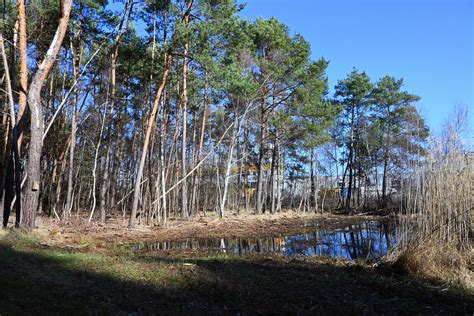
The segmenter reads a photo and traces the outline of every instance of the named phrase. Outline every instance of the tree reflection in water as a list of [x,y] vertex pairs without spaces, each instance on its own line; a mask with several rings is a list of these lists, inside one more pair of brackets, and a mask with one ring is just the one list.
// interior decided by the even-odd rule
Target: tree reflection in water
[[132,250],[146,252],[162,250],[179,249],[187,249],[214,252],[224,252],[240,255],[256,253],[282,253],[290,258],[297,255],[314,256],[324,256],[344,258],[352,260],[358,258],[372,260],[379,258],[386,254],[396,241],[395,229],[391,223],[384,221],[365,221],[337,228],[318,228],[302,233],[278,236],[262,236],[251,238],[223,238],[201,239],[189,239],[182,241],[173,241],[132,244]]

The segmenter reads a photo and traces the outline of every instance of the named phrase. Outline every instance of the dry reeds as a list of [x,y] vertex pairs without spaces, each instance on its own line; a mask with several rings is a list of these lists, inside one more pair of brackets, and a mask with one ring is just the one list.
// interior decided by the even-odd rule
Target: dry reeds
[[397,264],[401,266],[410,273],[444,281],[456,281],[461,284],[471,286],[470,276],[472,272],[468,270],[471,253],[470,235],[472,231],[471,222],[474,203],[474,153],[467,151],[460,141],[458,133],[448,133],[448,135],[432,141],[427,155],[423,161],[419,161],[405,179],[403,185],[401,211],[397,230],[398,241],[397,246],[392,255]]

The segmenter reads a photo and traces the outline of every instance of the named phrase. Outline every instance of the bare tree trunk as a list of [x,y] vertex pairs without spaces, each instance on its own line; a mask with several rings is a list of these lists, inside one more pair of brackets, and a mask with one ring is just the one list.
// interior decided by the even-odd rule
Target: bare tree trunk
[[53,39],[44,59],[39,66],[32,80],[28,94],[28,102],[31,114],[31,134],[27,167],[28,178],[25,190],[26,193],[24,207],[24,212],[20,224],[30,231],[35,227],[36,212],[38,207],[41,182],[41,168],[40,164],[43,140],[44,125],[43,110],[41,102],[41,91],[45,81],[53,65],[57,55],[61,47],[67,28],[70,16],[73,0],[61,0],[61,9],[59,23]]
[[[70,217],[69,216],[73,206],[73,193],[74,171],[74,160],[76,140],[76,132],[77,128],[76,115],[79,93],[77,81],[79,80],[79,69],[81,58],[81,49],[78,42],[74,55],[73,69],[76,85],[74,89],[74,100],[71,106],[71,137],[69,157],[69,163],[68,182],[66,204],[65,209],[63,213],[64,218]],[[75,34],[78,39],[80,36],[80,30],[79,34]],[[74,52],[74,48],[72,46],[70,50]]]
[[[10,75],[10,71],[4,45],[4,41],[2,32],[0,30],[0,51],[2,59],[5,72],[5,82],[7,93],[11,124],[10,125],[14,132],[14,143],[16,143],[16,137],[15,133],[16,127],[16,122],[14,108],[14,101],[11,82]],[[10,213],[11,202],[13,198],[13,181],[12,181],[14,177],[13,172],[13,165],[14,163],[13,158],[8,151],[4,153],[6,157],[8,157],[5,182],[4,184],[5,188],[4,204],[3,219],[3,224],[5,228],[7,225]],[[8,135],[9,131],[5,129],[5,133]],[[4,139],[8,142],[8,136]]]
[[[187,109],[188,99],[187,88],[188,66],[188,59],[187,61],[189,47],[189,43],[186,41],[184,48],[183,75],[182,105],[183,117],[182,139],[181,158],[181,171],[183,178],[181,189],[181,200],[182,205],[181,216],[183,219],[187,219],[189,215],[188,213],[187,184],[186,171],[186,167],[187,129]],[[189,23],[189,19],[190,11],[193,1],[189,0],[187,2],[187,10],[184,16],[184,24],[186,27]]]
[[224,217],[224,211],[227,198],[228,188],[232,163],[234,149],[237,142],[237,138],[240,133],[240,126],[238,117],[238,113],[236,111],[235,115],[233,132],[230,141],[227,159],[226,165],[226,169],[224,179],[224,188],[220,203],[219,214],[221,218]]
[[20,62],[20,86],[19,91],[18,114],[18,124],[20,128],[21,132],[19,135],[18,144],[18,150],[21,154],[22,134],[22,126],[23,128],[22,120],[27,104],[27,87],[28,83],[27,46],[27,38],[26,19],[25,4],[25,0],[18,0],[18,9],[19,31],[19,40]]
[[390,132],[388,132],[387,137],[386,145],[384,153],[383,178],[382,176],[382,200],[381,207],[386,207],[387,205],[387,201],[388,171],[388,166],[390,158],[390,153],[389,153],[391,141],[391,137]]
[[311,149],[314,151],[314,167],[315,165],[314,174],[315,177],[314,182],[314,191],[311,193],[313,194],[311,198],[312,198],[314,202],[315,212],[317,212],[319,211],[318,200],[319,186],[318,169],[318,157],[317,153],[316,148]]
[[271,172],[270,179],[270,197],[271,201],[270,210],[271,214],[274,214],[276,211],[276,172],[277,162],[278,142],[278,138],[276,135],[273,148],[272,153]]
[[280,213],[282,206],[282,192],[284,188],[284,155],[280,149],[278,152],[278,166],[277,171],[278,175],[277,182],[277,202],[276,211]]
[[7,167],[5,177],[6,175],[5,182],[5,193],[3,199],[3,225],[6,229],[11,211],[11,205],[14,197],[13,190],[7,188],[12,188],[14,184],[14,160],[12,155],[8,153],[7,158]]
[[18,13],[20,60],[20,81],[17,120],[16,121],[17,124],[14,126],[13,149],[15,160],[15,185],[16,205],[15,203],[16,211],[16,224],[17,228],[20,224],[21,218],[21,183],[22,179],[21,168],[21,152],[23,136],[23,118],[27,104],[27,86],[28,82],[27,49],[26,21],[25,4],[25,0],[18,0]]
[[[71,137],[68,137],[68,138],[65,145],[63,150],[60,155],[59,159],[60,165],[57,184],[56,189],[56,199],[55,204],[53,208],[53,214],[58,217],[58,213],[57,213],[60,208],[61,198],[62,188],[63,176],[65,171],[66,163],[66,156],[70,148],[71,144]],[[63,214],[64,216],[64,211]]]
[[150,116],[148,120],[147,128],[143,145],[140,162],[137,174],[135,181],[134,190],[132,209],[129,221],[129,227],[135,227],[136,216],[138,207],[138,203],[140,195],[141,181],[149,144],[150,143],[151,133],[153,129],[158,108],[160,100],[167,82],[167,81],[171,66],[171,59],[166,52],[165,54],[164,61],[164,71],[161,84],[158,89],[154,102],[153,108]]
[[[197,118],[198,114],[196,109],[194,109],[193,114],[193,129],[191,146],[191,150],[190,161],[191,169],[194,169],[195,165],[195,160],[197,148],[196,140],[197,134]],[[193,206],[194,207],[193,195],[191,192],[191,195],[188,200],[189,210],[190,217],[195,215]],[[194,188],[195,184],[194,179],[195,181],[194,172],[191,178],[191,188]]]
[[[11,123],[11,127],[13,130],[13,143],[11,147],[11,158],[8,159],[6,176],[8,176],[4,184],[5,191],[4,210],[4,219],[6,218],[5,227],[8,222],[8,218],[11,210],[11,204],[13,200],[13,192],[14,190],[17,197],[15,206],[16,208],[16,215],[15,226],[19,227],[21,216],[21,171],[20,154],[19,150],[21,147],[19,120],[23,117],[25,103],[19,104],[18,120],[16,119],[14,109],[14,98],[12,90],[13,82],[12,78],[9,73],[13,73],[13,68],[10,70],[8,63],[4,45],[3,35],[0,32],[0,48],[5,71],[5,81],[7,90],[8,102],[10,107]],[[18,21],[16,22],[14,33],[14,47],[16,47]],[[15,52],[12,48],[12,65],[15,60]],[[8,136],[5,140],[8,141]],[[8,130],[6,132],[8,135]]]
[[91,222],[93,217],[96,206],[97,199],[96,198],[96,194],[97,172],[97,166],[99,151],[101,144],[102,137],[105,124],[107,108],[108,94],[107,96],[107,101],[105,102],[104,115],[101,125],[101,129],[99,134],[98,141],[97,145],[95,149],[94,163],[92,172],[93,180],[92,190],[92,195],[93,199],[89,218],[87,222]]
[[103,177],[100,192],[100,219],[101,223],[105,223],[106,219],[106,196],[109,184],[109,169],[112,146],[113,113],[115,108],[116,82],[116,69],[119,52],[119,47],[123,34],[127,28],[130,21],[130,17],[134,3],[127,0],[123,10],[122,15],[118,29],[119,30],[115,37],[114,44],[111,56],[111,68],[110,79],[111,83],[110,86],[111,90],[110,95],[110,117],[108,118],[106,150],[103,171]]
[[266,136],[266,124],[265,114],[266,100],[267,96],[265,91],[262,98],[260,121],[260,137],[259,142],[260,142],[258,162],[258,176],[256,200],[256,214],[262,214],[263,198],[263,192],[264,170],[264,162],[265,148],[264,144]]
[[[244,185],[243,184],[244,179],[243,172],[243,168],[246,164],[246,149],[245,136],[244,136],[244,140],[241,145],[239,137],[237,140],[237,158],[239,162],[238,169],[238,181],[237,185],[238,193],[236,201],[236,212],[238,216],[240,213],[240,207],[243,195],[245,198],[245,193],[246,189]],[[244,134],[247,129],[245,126],[244,133]]]
[[343,195],[344,193],[345,185],[345,181],[348,169],[349,164],[346,164],[346,168],[344,170],[341,183],[339,198],[338,205],[337,207],[344,207],[345,199]]
[[[187,95],[187,63],[186,58],[183,64],[183,85],[182,108],[182,113],[183,118],[182,123],[182,135],[181,158],[181,174],[184,178],[186,174],[186,154],[187,132],[187,104],[188,100]],[[185,177],[181,185],[181,216],[184,220],[188,218],[187,193],[187,179]],[[185,47],[185,53],[187,53],[187,49]]]
[[0,200],[2,200],[2,205],[0,205],[3,210],[4,192],[4,188],[6,177],[6,173],[8,161],[10,158],[10,148],[9,143],[10,127],[10,123],[8,112],[9,114],[9,107],[6,103],[2,102],[5,106],[3,111],[2,124],[2,137],[0,163]]
[[[166,183],[165,166],[165,162],[164,160],[165,156],[164,151],[165,153],[165,142],[164,121],[165,105],[162,101],[162,123],[160,127],[160,146],[159,150],[160,156],[159,162],[160,166],[160,177],[161,183],[160,187],[161,187],[162,200],[161,205],[162,203],[162,211],[163,225],[167,224],[167,211],[166,188]],[[166,95],[166,91],[164,91],[164,95]]]
[[347,189],[346,205],[347,209],[351,207],[351,202],[353,181],[353,176],[354,154],[354,135],[355,121],[354,123],[355,117],[355,105],[352,105],[351,120],[350,144],[348,161],[349,181]]
[[315,165],[314,148],[311,147],[309,150],[310,150],[310,182],[311,194],[310,205],[315,206],[316,187],[315,174]]
[[[1,203],[0,201],[0,206],[3,210],[3,193],[4,189],[5,173],[8,161],[9,146],[8,142],[9,138],[10,122],[8,112],[9,114],[9,107],[7,103],[3,102],[3,95],[0,94],[0,104],[3,104],[4,106],[2,118],[2,128],[0,131],[0,151],[1,149],[0,156],[0,197]],[[0,81],[3,85],[5,75]],[[4,212],[0,212],[2,214]]]
[[[4,213],[9,215],[15,199],[15,195],[19,192],[21,193],[20,186],[15,184],[21,182],[21,177],[19,155],[17,148],[18,140],[18,119],[12,118],[11,126],[13,137],[12,143],[8,145],[11,150],[7,153],[11,156],[8,161],[7,168],[7,177],[11,177],[11,179],[6,178],[5,185],[5,194],[8,198],[9,202],[5,204]],[[13,90],[16,86],[15,82],[16,72],[15,74],[16,54],[18,43],[19,18],[18,16],[13,28],[13,38],[10,58],[12,67],[9,67],[7,63],[5,63],[5,69],[9,76],[5,76],[5,80],[8,87],[6,88]],[[16,217],[15,226],[18,227],[21,215],[21,200],[15,204],[16,210]],[[11,115],[15,116],[14,108],[11,108]],[[12,92],[11,97],[13,101],[15,98]],[[10,93],[7,93],[8,98],[10,99]]]
[[[206,125],[207,111],[208,100],[208,96],[207,85],[204,92],[203,109],[201,127],[199,141],[199,147],[198,147],[196,163],[197,165],[201,161],[202,157],[202,151],[204,140],[205,129]],[[199,166],[197,172],[192,176],[195,178],[194,183],[192,197],[194,211],[197,212],[198,189],[200,181],[202,168]]]

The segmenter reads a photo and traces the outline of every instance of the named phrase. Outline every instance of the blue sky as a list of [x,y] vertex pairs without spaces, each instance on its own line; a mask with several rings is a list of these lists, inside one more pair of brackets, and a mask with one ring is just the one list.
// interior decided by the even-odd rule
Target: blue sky
[[418,107],[432,130],[437,131],[456,103],[466,104],[469,108],[471,121],[469,125],[474,126],[474,38],[474,0],[247,0],[238,2],[247,4],[240,16],[250,19],[275,17],[287,25],[292,33],[300,33],[312,44],[312,57],[316,59],[323,57],[331,61],[327,71],[330,88],[334,87],[338,79],[344,78],[354,67],[366,71],[373,81],[385,75],[404,78],[406,90],[421,97]]

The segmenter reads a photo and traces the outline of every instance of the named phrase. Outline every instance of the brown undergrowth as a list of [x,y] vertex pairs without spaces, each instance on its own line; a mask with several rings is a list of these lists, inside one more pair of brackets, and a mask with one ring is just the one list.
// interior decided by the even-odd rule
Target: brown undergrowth
[[472,252],[460,252],[455,245],[449,244],[435,244],[433,241],[429,240],[418,244],[399,253],[396,252],[388,256],[386,260],[390,262],[394,268],[400,270],[409,275],[422,279],[427,279],[432,283],[448,287],[453,286],[469,292],[474,293]]
[[150,226],[142,225],[135,229],[128,229],[127,221],[120,218],[109,218],[106,226],[98,223],[86,224],[85,217],[75,216],[64,224],[48,218],[39,218],[38,226],[34,233],[42,238],[48,246],[61,246],[80,247],[109,248],[115,244],[126,244],[141,241],[177,241],[192,238],[239,237],[270,236],[274,235],[300,232],[317,227],[336,228],[345,223],[350,224],[361,221],[374,220],[379,220],[384,218],[379,216],[353,216],[332,214],[298,213],[291,211],[275,214],[253,215],[249,214],[231,215],[221,218],[213,214],[193,217],[189,220],[173,219],[169,221],[167,226]]
[[398,244],[389,258],[397,266],[404,269],[410,274],[450,285],[454,284],[473,291],[473,271],[472,222],[474,207],[474,156],[465,149],[456,133],[449,133],[442,138],[432,140],[426,159],[414,165],[412,174],[404,182],[404,187],[402,191],[402,214],[399,218],[397,228]]

